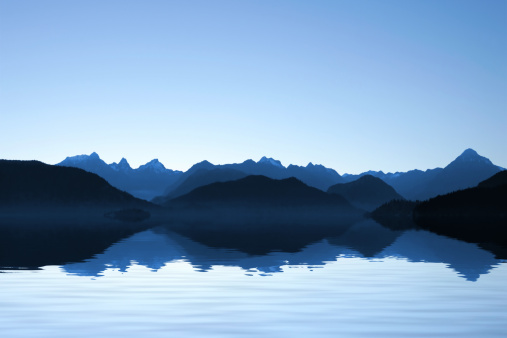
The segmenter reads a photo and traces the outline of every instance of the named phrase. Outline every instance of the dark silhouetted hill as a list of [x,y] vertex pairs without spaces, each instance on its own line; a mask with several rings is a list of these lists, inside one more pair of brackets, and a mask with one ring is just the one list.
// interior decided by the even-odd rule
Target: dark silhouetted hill
[[98,175],[103,178],[110,184],[118,189],[126,191],[136,197],[148,200],[163,194],[167,187],[176,181],[182,172],[167,169],[156,159],[149,162],[136,169],[132,169],[124,157],[119,163],[106,164],[95,152],[90,155],[80,155],[67,158],[58,164],[60,166],[79,168]]
[[507,244],[507,184],[504,184],[505,174],[499,173],[482,182],[476,187],[453,192],[445,195],[441,195],[419,204],[414,208],[414,219],[418,225],[432,231],[470,241],[499,243],[503,245]]
[[153,206],[151,203],[135,198],[129,194],[113,187],[105,180],[97,175],[87,172],[82,169],[48,165],[37,161],[20,161],[0,160],[0,206],[22,207],[27,206],[57,207],[76,206],[84,207],[107,206],[124,207],[122,206],[143,207]]
[[213,183],[205,186],[200,187],[185,195],[169,201],[166,205],[184,204],[187,205],[224,205],[267,206],[271,207],[290,206],[294,207],[303,206],[333,206],[353,209],[349,203],[341,196],[331,195],[312,187],[308,186],[296,178],[290,178],[278,180],[258,175],[253,175],[234,181]]
[[340,195],[344,197],[352,204],[360,208],[370,211],[385,203],[396,199],[400,200],[405,199],[400,195],[390,186],[379,178],[369,175],[365,175],[354,181],[347,183],[333,185],[328,189],[327,193]]
[[499,172],[491,177],[483,181],[478,184],[478,187],[483,188],[492,188],[501,186],[507,184],[507,170],[502,170],[504,171]]
[[161,205],[174,198],[181,196],[190,192],[196,188],[217,182],[223,182],[237,180],[247,176],[247,174],[238,170],[225,168],[218,169],[199,169],[194,171],[183,180],[178,186],[167,195],[162,197],[158,197],[153,200],[153,202]]
[[354,219],[362,218],[363,212],[355,208],[342,196],[328,194],[316,188],[310,187],[295,178],[277,180],[262,176],[251,175],[235,181],[219,182],[197,188],[189,193],[166,202],[164,206],[168,207],[177,222],[196,224],[200,222],[198,226],[192,224],[192,229],[212,228],[216,231],[230,231],[239,227],[244,231],[257,232],[273,232],[272,226],[274,223],[278,229],[283,225],[290,229],[311,229],[312,225],[319,224],[319,226],[337,227],[338,223],[348,222]]

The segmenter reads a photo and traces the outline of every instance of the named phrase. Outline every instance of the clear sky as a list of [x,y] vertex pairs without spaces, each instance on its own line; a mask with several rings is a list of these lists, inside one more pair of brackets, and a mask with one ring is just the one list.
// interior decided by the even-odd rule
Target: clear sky
[[0,159],[35,159],[55,164],[67,156],[97,152],[108,163],[126,157],[134,168],[156,157],[169,168],[183,170],[204,159],[216,164],[257,160],[264,155],[281,160],[283,164],[319,163],[335,169],[340,173],[356,173],[367,170],[402,171],[444,166],[470,146],[500,166],[507,167],[507,1],[426,0],[422,1],[259,0],[253,1],[88,0],[84,1],[0,0]]

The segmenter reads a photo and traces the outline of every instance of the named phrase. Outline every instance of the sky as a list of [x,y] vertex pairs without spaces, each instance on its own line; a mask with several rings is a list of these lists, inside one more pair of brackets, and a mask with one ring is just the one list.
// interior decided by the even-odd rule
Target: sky
[[36,159],[54,165],[68,156],[97,152],[107,163],[117,162],[124,156],[134,168],[157,157],[167,168],[184,170],[205,159],[215,164],[240,162],[265,156],[276,158],[286,165],[322,164],[343,173],[358,173],[369,170],[402,171],[445,166],[467,148],[472,148],[498,165],[507,167],[507,1],[427,0],[423,1],[267,0],[250,1],[82,0],[0,0],[0,158],[29,160]]

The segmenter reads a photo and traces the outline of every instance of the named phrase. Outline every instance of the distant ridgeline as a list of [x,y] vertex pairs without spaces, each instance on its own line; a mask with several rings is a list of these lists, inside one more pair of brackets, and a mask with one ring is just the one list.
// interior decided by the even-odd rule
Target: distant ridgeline
[[[95,153],[70,157],[58,164],[64,166],[77,167],[97,174],[105,179],[116,188],[126,191],[137,197],[162,205],[174,198],[184,195],[199,187],[213,183],[237,180],[250,175],[261,175],[274,179],[296,178],[307,185],[325,191],[336,186],[328,192],[335,193],[339,190],[353,200],[354,205],[371,211],[379,201],[385,202],[385,198],[404,198],[410,200],[423,200],[457,190],[473,187],[483,180],[502,170],[488,159],[479,155],[473,149],[467,149],[446,167],[426,170],[413,170],[406,172],[387,173],[370,171],[357,175],[339,175],[335,170],[310,163],[306,166],[290,165],[286,167],[276,160],[264,157],[257,161],[247,160],[242,163],[215,165],[207,161],[197,163],[185,172],[175,171],[166,168],[156,159],[136,169],[132,169],[126,160],[122,159],[119,163],[107,164]],[[396,196],[386,186],[377,192],[379,195],[370,201],[366,195],[353,196],[344,191],[348,189],[346,185],[340,187],[335,185],[353,182],[364,176],[372,176],[380,179],[394,189]],[[375,183],[369,182],[378,186],[379,182]],[[361,181],[355,185],[362,185]]]
[[106,164],[95,152],[90,155],[80,155],[67,158],[58,164],[60,166],[79,168],[98,175],[106,180],[113,186],[119,189],[127,192],[138,198],[149,200],[156,196],[161,195],[165,190],[167,186],[176,181],[183,172],[170,170],[165,168],[162,163],[155,159],[136,169],[132,169],[124,157],[119,163]]

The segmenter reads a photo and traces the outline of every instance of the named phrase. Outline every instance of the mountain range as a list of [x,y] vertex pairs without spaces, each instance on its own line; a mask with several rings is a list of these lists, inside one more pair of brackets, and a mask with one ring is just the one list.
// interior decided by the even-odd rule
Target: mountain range
[[120,162],[108,164],[101,159],[97,153],[94,152],[89,155],[81,155],[69,157],[57,164],[59,166],[79,168],[98,175],[105,179],[113,186],[121,190],[125,191],[138,198],[149,200],[164,193],[166,187],[176,181],[183,173],[180,171],[166,169],[162,163],[155,159],[143,165],[136,169],[131,168],[126,159],[122,158]]
[[160,204],[187,193],[198,187],[217,182],[223,182],[240,179],[249,175],[261,175],[275,179],[294,177],[308,185],[326,191],[333,185],[352,182],[363,176],[370,175],[378,178],[394,188],[399,195],[410,200],[425,200],[438,195],[475,186],[483,180],[502,170],[502,168],[493,164],[490,160],[480,155],[472,149],[467,149],[448,165],[443,168],[435,168],[424,171],[416,169],[406,172],[385,173],[381,171],[369,171],[356,175],[345,174],[341,175],[333,169],[311,163],[305,166],[290,165],[286,167],[273,158],[263,157],[257,162],[250,159],[240,163],[217,165],[204,161],[197,163],[185,172],[167,169],[156,159],[136,169],[132,169],[124,157],[119,163],[107,164],[96,154],[68,157],[57,165],[76,167],[95,173],[104,178],[112,185],[133,195]]
[[[370,211],[380,204],[384,204],[370,215],[388,218],[413,218],[417,225],[433,231],[467,240],[505,244],[505,225],[507,221],[507,171],[498,171],[472,188],[460,189],[463,184],[468,184],[487,172],[500,170],[488,160],[468,150],[440,171],[431,181],[453,188],[452,192],[438,195],[423,202],[409,202],[380,178],[369,175],[362,176],[351,182],[334,184],[326,192],[308,185],[294,177],[276,179],[261,175],[248,175],[227,165],[217,167],[205,161],[193,167],[184,182],[189,182],[190,178],[206,177],[209,181],[232,178],[235,174],[237,179],[191,187],[187,185],[188,192],[180,190],[182,195],[162,201],[163,210],[151,203],[137,198],[110,185],[107,181],[96,174],[77,168],[46,164],[36,161],[20,161],[0,160],[0,209],[3,222],[7,214],[27,216],[39,222],[45,214],[48,218],[70,213],[87,220],[90,215],[124,221],[140,221],[150,217],[148,210],[157,212],[164,221],[181,223],[178,231],[199,231],[201,236],[203,229],[211,230],[213,235],[221,236],[224,231],[241,231],[245,234],[261,230],[268,234],[277,229],[279,236],[302,230],[315,235],[317,230],[316,224],[321,224],[319,231],[343,231],[348,224],[364,216],[364,210]],[[273,160],[265,158],[261,161],[246,164],[254,167],[260,164],[267,171],[274,168],[271,174],[285,167]],[[155,165],[147,171],[162,172],[168,169]],[[429,185],[423,191],[429,191],[436,188]]]

